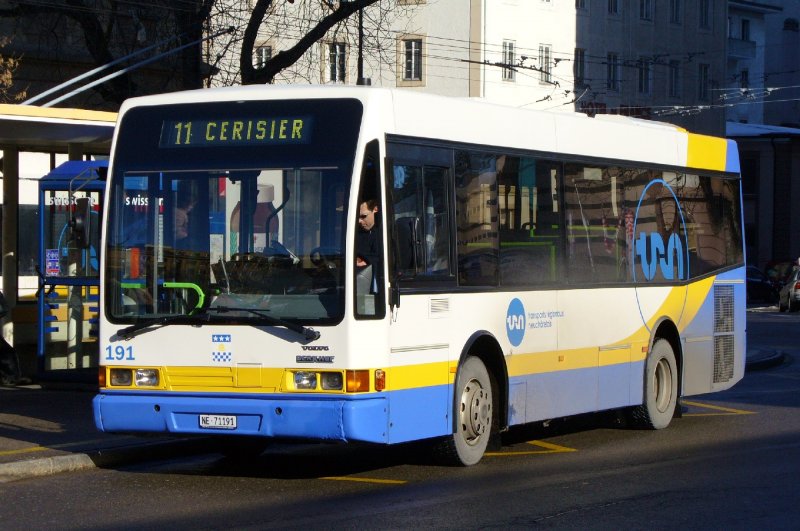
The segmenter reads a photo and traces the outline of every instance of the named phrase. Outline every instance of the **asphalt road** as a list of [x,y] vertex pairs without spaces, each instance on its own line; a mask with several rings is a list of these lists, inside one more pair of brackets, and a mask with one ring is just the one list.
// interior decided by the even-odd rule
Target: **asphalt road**
[[800,469],[800,366],[789,348],[800,342],[800,314],[750,313],[749,340],[788,348],[784,364],[748,374],[730,391],[685,400],[683,417],[674,420],[669,429],[656,432],[625,429],[614,415],[585,416],[509,432],[503,445],[473,468],[443,468],[427,462],[423,445],[390,448],[332,445],[277,445],[255,460],[240,462],[212,453],[189,458],[145,463],[120,469],[97,469],[0,485],[0,525],[4,529],[186,529],[343,528],[374,529],[422,527],[469,528],[636,529],[797,529],[800,513],[796,482]]

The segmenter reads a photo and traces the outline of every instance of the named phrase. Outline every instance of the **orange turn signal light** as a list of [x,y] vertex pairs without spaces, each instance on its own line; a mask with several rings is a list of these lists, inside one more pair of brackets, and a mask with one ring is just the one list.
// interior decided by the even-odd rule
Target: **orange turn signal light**
[[100,366],[102,367],[99,367],[98,378],[98,386],[101,388],[106,387],[106,369],[104,366]]
[[370,392],[370,380],[369,371],[365,370],[348,370],[346,373],[346,392]]
[[381,369],[377,369],[375,372],[375,391],[381,391],[385,390],[386,386],[386,375],[385,371]]

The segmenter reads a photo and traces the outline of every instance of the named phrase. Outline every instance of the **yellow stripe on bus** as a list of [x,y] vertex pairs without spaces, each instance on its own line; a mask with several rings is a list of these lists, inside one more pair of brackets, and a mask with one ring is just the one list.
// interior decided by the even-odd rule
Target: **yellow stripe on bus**
[[[681,332],[694,320],[714,285],[715,277],[710,277],[685,286],[673,287],[660,306],[637,331],[615,343],[564,350],[517,353],[507,357],[508,375],[514,377],[617,365],[641,361],[646,358],[652,329],[660,318],[667,317],[676,322]],[[290,369],[284,368],[206,367],[174,367],[158,367],[164,376],[160,388],[175,391],[210,392],[234,391],[238,393],[299,393],[291,389],[290,379],[293,370],[305,370],[318,372],[342,370],[328,367],[314,367]],[[386,391],[396,391],[454,384],[457,360],[442,360],[412,365],[379,367],[386,372]],[[376,368],[363,369],[373,375]]]
[[726,171],[727,155],[727,140],[723,138],[712,137],[698,134],[688,133],[687,162],[687,167],[720,171]]

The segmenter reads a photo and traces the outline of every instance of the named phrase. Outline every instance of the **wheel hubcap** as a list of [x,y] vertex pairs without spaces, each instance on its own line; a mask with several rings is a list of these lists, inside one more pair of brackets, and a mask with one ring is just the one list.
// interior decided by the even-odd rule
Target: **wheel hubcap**
[[465,386],[462,392],[460,404],[460,426],[465,439],[470,444],[474,444],[486,433],[488,433],[491,427],[492,411],[492,399],[490,389],[484,388],[478,380],[472,379]]
[[661,358],[658,363],[655,370],[654,379],[655,400],[658,411],[664,413],[667,409],[671,401],[672,389],[672,374],[668,360]]

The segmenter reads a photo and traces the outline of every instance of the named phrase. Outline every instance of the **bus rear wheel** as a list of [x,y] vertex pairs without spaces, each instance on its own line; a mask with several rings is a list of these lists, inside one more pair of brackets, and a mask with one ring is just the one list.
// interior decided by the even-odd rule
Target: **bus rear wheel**
[[643,404],[633,409],[631,415],[634,423],[641,427],[652,429],[663,429],[669,425],[674,415],[677,401],[678,389],[678,377],[676,360],[672,345],[665,339],[661,338],[656,340],[647,358],[644,376],[644,397]]
[[469,356],[462,365],[456,378],[454,414],[456,424],[454,433],[443,441],[438,449],[441,459],[449,464],[468,466],[478,463],[484,454],[491,436],[494,423],[494,398],[491,378],[482,360],[474,356]]

